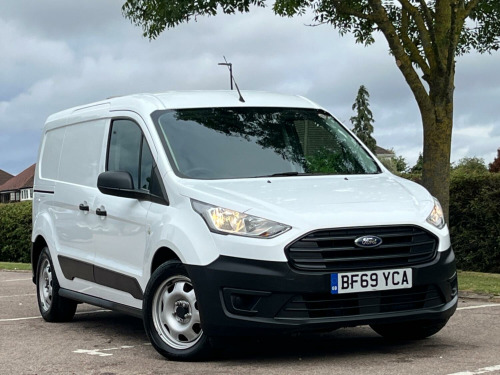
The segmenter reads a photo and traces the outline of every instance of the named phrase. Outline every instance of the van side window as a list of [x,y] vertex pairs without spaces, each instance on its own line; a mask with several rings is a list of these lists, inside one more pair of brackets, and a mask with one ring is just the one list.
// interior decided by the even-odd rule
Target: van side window
[[113,120],[111,127],[111,132],[107,164],[107,171],[125,171],[130,173],[133,179],[135,188],[149,191],[151,186],[153,167],[153,159],[152,154],[145,138],[139,126],[134,122],[130,120]]

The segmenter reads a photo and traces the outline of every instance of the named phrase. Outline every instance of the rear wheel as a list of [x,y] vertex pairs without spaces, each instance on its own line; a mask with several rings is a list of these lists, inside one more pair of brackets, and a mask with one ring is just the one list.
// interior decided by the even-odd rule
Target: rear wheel
[[193,285],[182,263],[176,260],[172,260],[161,265],[153,274],[146,289],[143,304],[144,324],[146,332],[152,344],[158,352],[167,358],[174,360],[198,360],[206,357],[210,350],[210,342],[201,327],[200,313]]
[[381,324],[373,324],[369,326],[380,335],[386,338],[396,340],[415,340],[427,338],[439,332],[446,325],[448,320],[432,320],[412,321],[399,323]]
[[74,316],[77,306],[77,302],[68,299],[60,296],[58,293],[60,288],[50,255],[48,247],[45,247],[42,251],[38,261],[36,277],[37,296],[38,304],[41,315],[46,321],[53,322],[59,322],[70,321]]

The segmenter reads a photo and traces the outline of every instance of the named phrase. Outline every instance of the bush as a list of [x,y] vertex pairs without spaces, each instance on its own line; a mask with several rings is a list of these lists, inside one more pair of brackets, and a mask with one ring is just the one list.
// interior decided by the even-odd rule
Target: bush
[[476,157],[466,157],[461,159],[457,162],[451,165],[451,172],[452,176],[458,173],[470,175],[471,174],[487,174],[488,170],[484,162],[484,159]]
[[457,257],[457,265],[459,269],[474,271],[500,273],[500,174],[492,173],[456,173],[451,174],[450,197],[450,216],[449,223],[453,248]]
[[18,203],[0,204],[0,261],[11,262],[19,262],[30,263],[31,232],[32,230],[32,201],[28,201]]

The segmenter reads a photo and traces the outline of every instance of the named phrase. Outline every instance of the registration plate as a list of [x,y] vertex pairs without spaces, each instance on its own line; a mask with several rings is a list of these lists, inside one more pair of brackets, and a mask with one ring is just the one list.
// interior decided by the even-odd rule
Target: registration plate
[[338,273],[331,274],[331,294],[337,294],[361,292],[400,289],[412,288],[412,268],[405,268],[403,269],[381,270],[360,272]]

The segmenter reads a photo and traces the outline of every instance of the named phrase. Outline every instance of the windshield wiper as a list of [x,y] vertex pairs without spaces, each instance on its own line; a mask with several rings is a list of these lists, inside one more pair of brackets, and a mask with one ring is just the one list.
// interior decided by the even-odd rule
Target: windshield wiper
[[330,175],[327,173],[321,173],[301,172],[291,171],[289,172],[284,172],[276,173],[269,175],[267,175],[255,176],[251,178],[261,178],[278,177],[299,176],[315,176]]
[[279,177],[295,176],[300,175],[307,175],[307,173],[303,173],[292,171],[288,172],[284,172],[276,173],[268,175],[264,175],[254,176],[251,178],[260,178]]
[[299,172],[293,171],[289,171],[291,172],[285,172],[277,173],[266,176],[264,177],[273,177],[290,176],[295,176],[299,175]]

